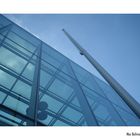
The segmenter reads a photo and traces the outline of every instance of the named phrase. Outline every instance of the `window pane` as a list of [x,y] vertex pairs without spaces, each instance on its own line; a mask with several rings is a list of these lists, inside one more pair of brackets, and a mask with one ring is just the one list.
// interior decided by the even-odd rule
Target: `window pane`
[[22,75],[30,80],[33,80],[34,72],[35,66],[33,64],[29,63],[24,71]]
[[4,98],[6,97],[6,94],[0,91],[0,103],[2,103]]
[[78,107],[80,107],[80,105],[78,99],[75,97],[72,101],[71,103]]
[[31,51],[30,53],[28,49],[23,47],[24,46],[21,46],[15,42],[7,38],[6,38],[4,42],[5,45],[10,47],[10,48],[15,50],[13,51],[19,51],[17,52],[21,51],[22,53],[28,55],[26,56],[31,56],[32,55]]
[[13,53],[6,49],[2,47],[0,49],[0,57],[1,55],[0,59],[0,63],[10,68],[19,73],[21,72],[27,62],[23,59]]
[[[15,118],[15,114],[11,115],[7,113],[0,110],[0,116],[1,114],[0,120],[8,125],[19,125],[17,124],[21,122],[21,120],[16,117]],[[5,119],[5,117],[6,117],[6,118]]]
[[49,88],[48,90],[52,92],[65,99],[66,99],[72,94],[73,90],[71,87],[60,81],[56,79]]
[[8,38],[15,42],[21,46],[25,48],[33,53],[36,48],[35,46],[34,46],[30,43],[20,37],[14,33],[12,32],[11,31],[8,35]]
[[88,72],[79,66],[72,62],[71,63],[71,64],[75,74],[76,74],[76,76],[80,82],[89,88],[102,95],[103,97],[104,95],[104,94],[96,82],[93,75],[92,75]]
[[65,63],[63,62],[67,59],[66,58],[55,50],[50,47],[46,45],[44,47],[44,43],[43,45],[42,58],[43,59],[49,63],[50,64],[56,67],[57,68],[63,63]]
[[52,111],[57,113],[62,106],[63,104],[55,99],[45,94],[43,94],[43,96],[40,100],[40,102],[44,101],[45,102],[48,104],[48,109]]
[[37,38],[26,31],[15,25],[14,25],[12,29],[13,32],[17,34],[22,38],[30,42],[36,46],[39,46],[41,43],[41,41]]
[[40,83],[41,86],[45,88],[45,87],[48,83],[52,77],[51,75],[42,70],[41,70]]
[[18,81],[15,86],[14,85],[13,91],[17,92],[18,94],[28,99],[30,99],[31,93],[31,86],[28,85],[21,81]]
[[28,105],[20,101],[20,97],[19,100],[16,99],[10,96],[8,96],[5,101],[4,104],[6,106],[16,111],[26,115],[26,110],[28,107]]
[[107,84],[100,80],[96,78],[96,80],[101,88],[102,88],[102,90],[110,101],[121,107],[130,112],[133,113],[131,110],[121,98],[114,90],[114,89],[111,88],[113,87],[109,87],[111,86]]
[[54,125],[55,126],[69,126],[69,125],[59,120],[57,120]]
[[10,89],[13,84],[14,83],[16,79],[7,73],[1,70],[0,71],[0,84]]
[[78,122],[83,115],[79,112],[69,107],[63,112],[63,114],[62,115],[67,118],[75,122],[75,123],[79,123]]
[[132,115],[119,107],[116,106],[116,108],[119,113],[128,126],[140,126],[140,119],[139,119],[135,116]]
[[123,122],[123,120],[121,120],[119,115],[116,111],[112,104],[104,97],[101,96],[97,94],[93,91],[89,89],[86,87],[82,86],[82,88],[92,109],[94,114],[95,114],[95,116],[99,123],[100,121],[101,123],[101,125],[113,125],[112,121],[114,121],[114,122],[118,124],[116,125],[126,125]]

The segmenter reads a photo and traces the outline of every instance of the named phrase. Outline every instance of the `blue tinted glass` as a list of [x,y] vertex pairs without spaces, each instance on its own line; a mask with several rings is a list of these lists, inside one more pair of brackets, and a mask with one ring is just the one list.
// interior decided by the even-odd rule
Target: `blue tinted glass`
[[6,96],[6,94],[0,91],[0,103],[4,102],[3,101]]
[[0,71],[0,85],[4,86],[10,89],[13,84],[14,83],[16,79],[7,73],[1,70]]
[[54,125],[55,126],[69,126],[69,125],[61,121],[57,120]]
[[62,106],[63,104],[55,99],[45,94],[43,94],[42,99],[41,97],[40,102],[44,101],[45,102],[48,104],[48,109],[52,111],[57,113]]
[[[43,120],[38,120],[41,122],[46,125],[49,125],[50,121],[54,118],[52,117],[48,115],[47,114],[47,118]],[[39,118],[38,117],[38,119],[39,119]]]
[[[103,125],[113,125],[112,121],[113,121],[118,124],[121,125],[125,125],[122,120],[120,119],[119,115],[115,110],[112,104],[107,100],[105,99],[107,98],[98,95],[93,91],[83,86],[82,87],[82,88],[86,96],[88,101],[89,101],[90,106],[92,109],[94,113],[97,120]],[[120,121],[121,120],[121,123]]]
[[0,118],[0,122],[1,121],[5,123],[7,124],[5,125],[19,125],[17,124],[21,122],[22,121],[14,116],[13,115],[15,114],[11,115],[9,114],[0,110],[0,116],[1,114]]
[[29,63],[24,71],[22,75],[30,80],[33,80],[34,72],[35,66],[33,64]]
[[43,47],[42,55],[42,59],[43,59],[50,64],[56,67],[57,68],[62,64],[65,62],[66,58],[62,55],[53,49],[48,46],[44,46],[46,47]]
[[8,35],[8,38],[15,42],[21,46],[25,48],[31,52],[35,52],[33,51],[37,48],[34,46],[30,43],[26,41],[14,33],[12,32],[11,31]]
[[30,86],[23,82],[18,80],[18,81],[15,86],[14,85],[13,91],[22,96],[28,99],[30,99],[31,93],[31,86]]
[[21,38],[25,39],[25,40],[30,42],[36,46],[40,46],[41,45],[41,41],[37,38],[24,30],[19,27],[15,25],[13,25],[12,30],[14,33],[18,34]]
[[21,46],[12,40],[11,40],[7,38],[6,38],[4,42],[5,45],[10,47],[10,49],[12,49],[17,52],[19,52],[19,51],[24,54],[28,56],[31,56],[32,55],[32,51],[31,53],[27,48],[28,47],[24,48],[26,47]]
[[[26,110],[28,107],[28,105],[22,102],[21,101],[14,98],[10,96],[8,96],[5,101],[4,104],[6,106],[16,111],[26,115]],[[19,97],[19,99],[20,99],[20,98]]]
[[69,107],[63,112],[63,114],[62,115],[67,118],[75,122],[75,123],[79,123],[78,122],[83,115],[79,112]]
[[51,80],[52,76],[44,71],[42,70],[41,70],[40,83],[41,86],[45,88],[50,80]]
[[72,101],[71,103],[78,107],[80,107],[80,105],[78,99],[75,97]]
[[126,123],[127,125],[132,126],[140,126],[140,119],[139,119],[135,116],[127,112],[119,107],[116,106],[116,108],[119,113],[123,119]]
[[97,78],[96,79],[96,80],[101,88],[102,88],[102,90],[110,101],[114,103],[128,111],[132,113],[131,109],[126,105],[126,104],[114,90],[107,84]]
[[103,97],[104,95],[102,91],[96,82],[93,75],[92,75],[88,72],[79,66],[72,62],[71,63],[71,64],[75,74],[76,74],[76,76],[80,82],[89,88],[102,95]]
[[73,90],[72,88],[59,80],[56,79],[49,88],[48,90],[52,92],[65,99],[66,99],[72,94]]
[[55,68],[53,68],[55,67],[49,64],[44,61],[41,61],[41,65],[42,63],[41,68],[41,69],[45,71],[50,74],[55,74],[56,71],[59,71]]
[[0,57],[1,55],[0,59],[0,63],[10,68],[19,73],[21,72],[27,62],[28,61],[26,61],[20,57],[16,55],[8,50],[2,47],[0,49]]
[[4,17],[5,16],[0,15],[0,25],[5,26],[11,23],[9,20]]

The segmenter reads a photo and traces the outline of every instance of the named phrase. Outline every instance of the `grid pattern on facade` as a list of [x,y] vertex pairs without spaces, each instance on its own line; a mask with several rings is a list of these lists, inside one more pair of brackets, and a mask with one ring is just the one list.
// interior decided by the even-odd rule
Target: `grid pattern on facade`
[[125,103],[116,93],[110,86],[99,79],[67,58],[52,48],[48,45],[32,35],[17,25],[5,18],[4,16],[0,15],[0,125],[35,125],[58,126],[76,126],[99,125],[108,126],[117,125],[140,125],[140,121],[137,117]]

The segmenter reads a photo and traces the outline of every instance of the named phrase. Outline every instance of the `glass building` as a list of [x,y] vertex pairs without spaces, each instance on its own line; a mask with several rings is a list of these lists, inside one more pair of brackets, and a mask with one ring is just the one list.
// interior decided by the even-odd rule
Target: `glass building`
[[6,18],[2,15],[0,15],[0,125],[3,126],[13,125],[26,126],[97,126],[140,126],[140,120],[121,98],[109,85],[87,71],[51,47],[17,25]]

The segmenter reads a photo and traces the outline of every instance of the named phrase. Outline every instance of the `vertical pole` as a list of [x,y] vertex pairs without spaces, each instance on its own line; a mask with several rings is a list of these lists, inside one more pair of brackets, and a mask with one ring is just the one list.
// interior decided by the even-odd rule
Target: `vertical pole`
[[27,125],[31,126],[33,125],[37,125],[37,113],[38,109],[37,111],[38,107],[39,93],[40,79],[41,59],[42,46],[42,42],[41,41],[41,46],[39,46],[39,50],[38,50],[36,63],[35,68],[33,81],[31,94],[29,108],[27,112],[28,116],[32,118],[34,121],[34,123],[30,122],[27,122]]
[[124,101],[131,109],[137,116],[139,119],[140,117],[140,104],[125,90],[111,75],[96,61],[86,50],[81,47],[79,43],[74,40],[64,29],[62,30],[69,39],[80,52],[80,54],[85,56],[88,60],[97,70],[110,85],[117,93]]

